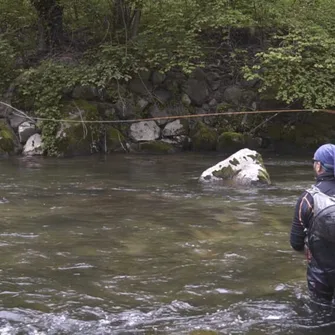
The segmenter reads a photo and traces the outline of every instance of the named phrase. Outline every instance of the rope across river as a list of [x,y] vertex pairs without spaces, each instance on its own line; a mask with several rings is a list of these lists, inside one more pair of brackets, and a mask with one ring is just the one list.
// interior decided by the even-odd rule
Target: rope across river
[[0,104],[4,105],[12,109],[17,112],[19,116],[25,117],[30,120],[35,122],[38,121],[59,122],[62,123],[78,123],[105,124],[128,123],[133,123],[147,121],[169,120],[180,119],[185,119],[205,117],[225,116],[253,114],[288,113],[315,112],[320,112],[324,113],[335,114],[335,110],[327,109],[292,109],[270,110],[239,111],[233,112],[216,112],[212,113],[192,114],[179,115],[169,116],[153,117],[149,118],[129,119],[125,120],[88,120],[62,119],[35,117],[29,116],[22,111],[4,102],[0,101]]

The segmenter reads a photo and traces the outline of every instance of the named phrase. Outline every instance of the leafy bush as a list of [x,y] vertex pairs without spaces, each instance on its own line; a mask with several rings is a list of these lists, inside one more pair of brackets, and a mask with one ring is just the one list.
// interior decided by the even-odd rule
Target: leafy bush
[[259,64],[255,65],[250,68],[245,68],[246,78],[250,80],[255,79],[260,79],[262,84],[260,91],[275,90],[277,99],[287,103],[300,102],[305,108],[326,108],[330,106],[335,106],[334,83],[335,85],[335,39],[329,36],[325,31],[318,27],[295,30],[288,34],[283,36],[277,36],[278,47],[271,47],[266,51],[257,54]]
[[15,70],[15,68],[16,54],[14,49],[7,40],[4,39],[0,37],[0,78],[1,76],[0,85],[0,93],[5,91],[8,86],[9,83],[14,79],[17,74]]

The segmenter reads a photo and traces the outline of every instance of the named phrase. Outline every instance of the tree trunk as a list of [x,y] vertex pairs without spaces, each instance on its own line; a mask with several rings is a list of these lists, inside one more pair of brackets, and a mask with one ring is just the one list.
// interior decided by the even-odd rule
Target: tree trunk
[[124,0],[113,0],[113,17],[114,21],[113,28],[114,33],[118,31],[124,31],[125,36],[126,40],[129,38],[134,38],[137,34],[139,29],[141,14],[141,9],[134,6],[131,2]]
[[135,9],[132,22],[132,28],[131,38],[135,38],[137,36],[139,29],[141,14],[141,10],[139,9]]
[[38,14],[40,26],[39,32],[40,36],[44,41],[45,50],[43,51],[51,52],[60,47],[63,41],[63,9],[57,0],[31,0],[32,5],[34,6]]

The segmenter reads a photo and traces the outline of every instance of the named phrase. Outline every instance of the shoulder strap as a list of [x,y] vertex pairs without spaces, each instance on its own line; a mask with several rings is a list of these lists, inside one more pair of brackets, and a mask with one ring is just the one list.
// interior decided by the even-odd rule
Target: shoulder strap
[[307,192],[313,196],[314,198],[314,195],[318,193],[322,193],[318,187],[314,185],[313,185],[308,189],[305,191]]
[[309,189],[306,191],[313,197],[314,205],[314,216],[315,216],[321,211],[326,208],[330,206],[335,205],[335,198],[334,196],[330,196],[320,191],[320,189],[316,186],[314,185]]

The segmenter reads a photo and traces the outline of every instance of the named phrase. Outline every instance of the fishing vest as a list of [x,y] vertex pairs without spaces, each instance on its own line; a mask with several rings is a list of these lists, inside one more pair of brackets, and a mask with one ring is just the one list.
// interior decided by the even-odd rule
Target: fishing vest
[[306,192],[310,193],[314,201],[314,215],[307,234],[308,240],[308,246],[313,257],[318,265],[322,270],[334,272],[335,270],[335,196],[329,196],[319,190],[315,185]]

